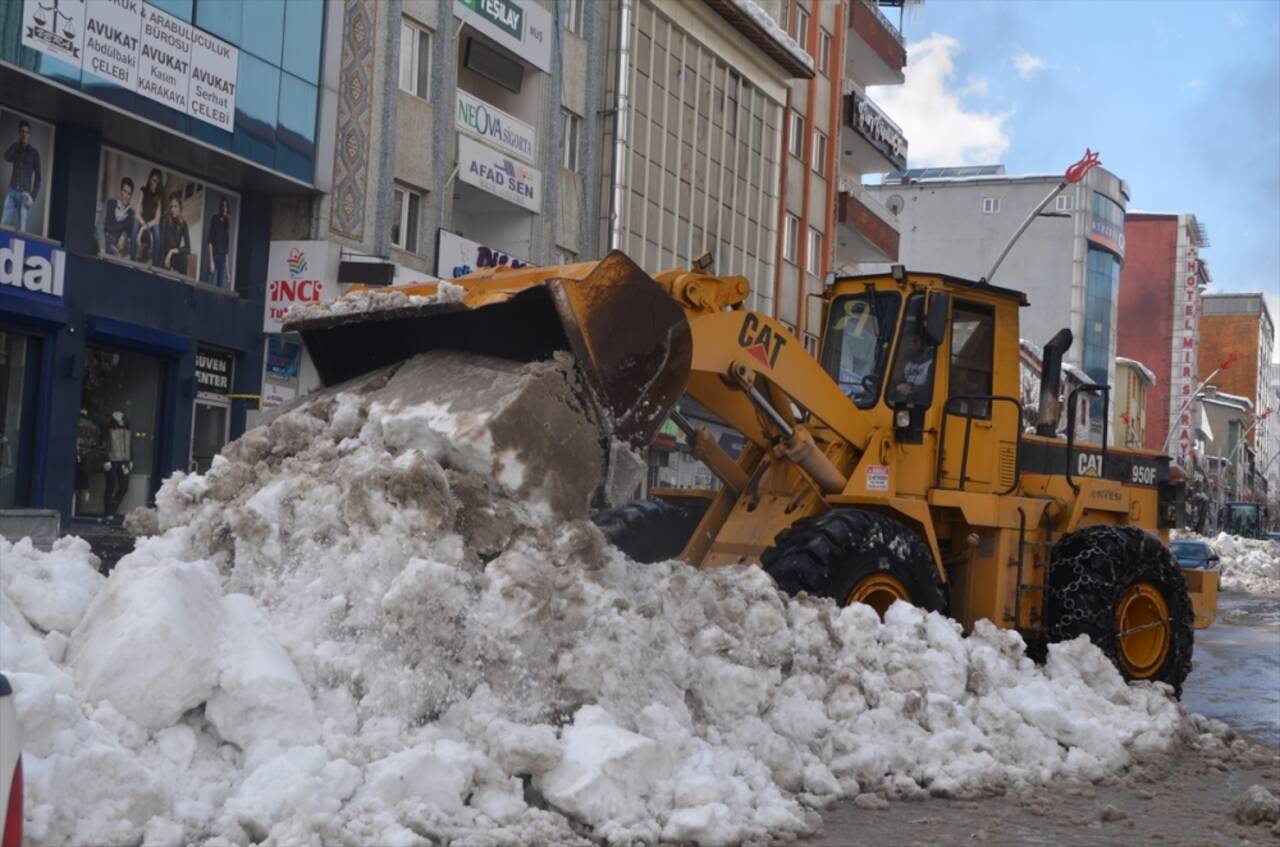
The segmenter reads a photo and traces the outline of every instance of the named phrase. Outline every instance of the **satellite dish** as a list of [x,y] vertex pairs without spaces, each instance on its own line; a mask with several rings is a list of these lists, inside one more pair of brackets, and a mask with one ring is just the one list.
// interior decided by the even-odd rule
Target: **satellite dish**
[[890,195],[885,204],[887,209],[895,216],[899,214],[904,207],[904,201],[901,195]]

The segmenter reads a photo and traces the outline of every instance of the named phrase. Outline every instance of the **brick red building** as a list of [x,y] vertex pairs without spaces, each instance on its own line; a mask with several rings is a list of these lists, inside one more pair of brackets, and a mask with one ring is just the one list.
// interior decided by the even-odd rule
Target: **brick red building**
[[[1258,293],[1205,295],[1203,302],[1199,332],[1202,355],[1199,371],[1201,380],[1207,378],[1219,361],[1229,355],[1235,354],[1236,362],[1213,379],[1220,391],[1247,398],[1259,414],[1273,405],[1270,388],[1270,364],[1274,340],[1274,326],[1263,296]],[[1275,425],[1268,417],[1259,420],[1257,425],[1249,430],[1247,438],[1250,446],[1267,445],[1269,428]]]
[[1147,392],[1147,424],[1143,447],[1168,450],[1171,455],[1185,461],[1194,444],[1193,409],[1185,408],[1198,382],[1200,290],[1212,280],[1207,266],[1198,251],[1209,244],[1204,228],[1193,215],[1135,212],[1125,216],[1126,261],[1120,275],[1117,344],[1117,355],[1140,361],[1153,371],[1157,381]]

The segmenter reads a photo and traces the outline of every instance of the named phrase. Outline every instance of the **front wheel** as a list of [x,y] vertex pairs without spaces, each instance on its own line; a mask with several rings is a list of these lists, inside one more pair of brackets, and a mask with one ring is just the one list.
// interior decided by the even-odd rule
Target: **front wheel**
[[659,498],[631,502],[618,508],[594,514],[591,519],[601,530],[609,541],[636,562],[651,563],[673,559],[682,552],[702,518],[710,501],[695,501],[681,506]]
[[1126,679],[1160,681],[1171,685],[1178,696],[1191,667],[1194,615],[1184,576],[1169,551],[1154,536],[1135,527],[1090,526],[1065,536],[1051,551],[1049,576],[1048,641],[1065,641],[1084,634],[1110,658]]
[[792,595],[802,593],[831,598],[843,605],[859,602],[873,607],[882,618],[893,602],[901,600],[931,611],[946,611],[945,595],[929,549],[917,534],[890,516],[851,509],[837,509],[804,519],[778,534],[773,547],[763,553],[762,564],[781,590]]

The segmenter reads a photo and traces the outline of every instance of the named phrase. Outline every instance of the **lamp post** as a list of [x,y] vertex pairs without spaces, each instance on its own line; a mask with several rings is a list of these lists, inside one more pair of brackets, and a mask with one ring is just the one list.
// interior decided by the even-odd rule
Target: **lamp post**
[[[1187,399],[1174,417],[1175,421],[1179,420],[1195,400],[1200,399],[1200,393],[1218,374],[1227,369],[1238,360],[1236,353],[1232,352],[1222,360],[1217,368],[1191,392]],[[1162,452],[1167,454],[1170,440],[1175,429],[1171,426],[1161,449]]]

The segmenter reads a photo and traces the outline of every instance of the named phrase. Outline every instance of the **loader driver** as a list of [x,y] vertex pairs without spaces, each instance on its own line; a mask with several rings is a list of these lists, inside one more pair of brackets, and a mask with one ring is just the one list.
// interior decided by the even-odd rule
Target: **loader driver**
[[909,331],[905,333],[903,354],[899,358],[899,372],[893,384],[892,397],[893,401],[915,405],[929,405],[931,392],[931,375],[935,350],[927,344],[918,332]]

